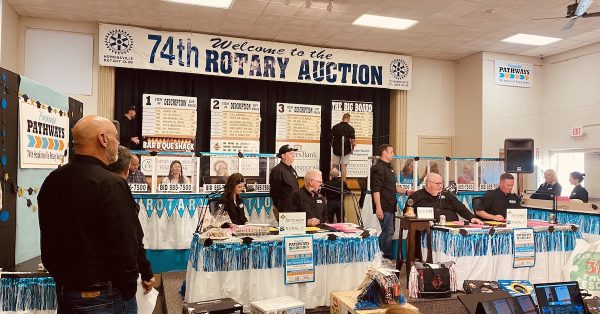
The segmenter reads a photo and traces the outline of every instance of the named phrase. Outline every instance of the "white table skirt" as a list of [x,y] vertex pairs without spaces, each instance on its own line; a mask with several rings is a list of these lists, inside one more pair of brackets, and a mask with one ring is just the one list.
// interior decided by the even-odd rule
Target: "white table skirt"
[[307,309],[330,305],[329,298],[330,292],[355,290],[363,280],[369,266],[373,262],[353,263],[321,265],[315,267],[315,282],[284,285],[284,268],[258,269],[235,271],[224,271],[214,272],[194,271],[189,263],[186,277],[186,302],[194,302],[229,297],[243,304],[245,310],[249,310],[250,302],[284,296],[291,296],[305,303]]

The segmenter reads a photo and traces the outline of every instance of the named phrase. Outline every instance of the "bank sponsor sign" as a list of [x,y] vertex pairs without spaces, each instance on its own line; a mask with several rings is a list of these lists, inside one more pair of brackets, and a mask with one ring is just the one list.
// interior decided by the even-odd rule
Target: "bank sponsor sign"
[[406,90],[411,88],[412,58],[407,56],[359,51],[323,48],[220,36],[181,32],[167,32],[127,26],[104,24],[100,24],[99,48],[99,65],[108,66],[158,70],[266,80],[331,85],[383,88]]

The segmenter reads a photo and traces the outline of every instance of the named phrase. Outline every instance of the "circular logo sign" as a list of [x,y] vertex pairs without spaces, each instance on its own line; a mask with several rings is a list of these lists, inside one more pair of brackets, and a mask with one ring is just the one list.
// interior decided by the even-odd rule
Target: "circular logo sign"
[[115,29],[110,31],[105,37],[105,43],[106,47],[114,53],[119,54],[123,54],[128,52],[132,49],[133,45],[133,39],[131,35],[127,32],[119,29]]
[[396,79],[400,80],[405,78],[409,72],[409,68],[407,64],[404,60],[400,59],[395,59],[391,62],[390,67],[390,72],[392,76]]

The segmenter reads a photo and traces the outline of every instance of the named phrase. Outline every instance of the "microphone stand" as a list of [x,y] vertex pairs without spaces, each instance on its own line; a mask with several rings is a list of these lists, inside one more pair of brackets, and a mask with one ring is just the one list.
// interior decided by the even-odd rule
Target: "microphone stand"
[[[354,202],[356,203],[356,198],[352,192],[348,190],[346,190],[340,189],[336,187],[323,184],[321,187],[322,189],[336,193],[340,193],[343,204],[343,197],[347,195],[352,197]],[[357,216],[358,223],[361,228],[364,228],[364,225],[361,214],[357,207],[355,205],[354,209]],[[343,207],[340,208],[343,210]],[[343,186],[343,181],[342,184]]]
[[201,213],[201,217],[200,217],[196,228],[195,233],[199,233],[202,232],[203,224],[205,218],[208,210],[209,210],[210,206],[211,199],[214,200],[217,196],[221,196],[223,193],[224,187],[212,192],[206,196],[208,200],[207,204],[206,205],[202,207]]

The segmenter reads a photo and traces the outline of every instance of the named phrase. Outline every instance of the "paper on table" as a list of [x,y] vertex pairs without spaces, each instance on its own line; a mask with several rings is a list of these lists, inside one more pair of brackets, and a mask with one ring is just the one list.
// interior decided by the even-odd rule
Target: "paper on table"
[[152,314],[156,304],[159,293],[156,289],[152,288],[152,290],[148,294],[144,294],[144,289],[142,285],[141,277],[138,277],[138,284],[136,294],[136,298],[138,310],[138,314]]

